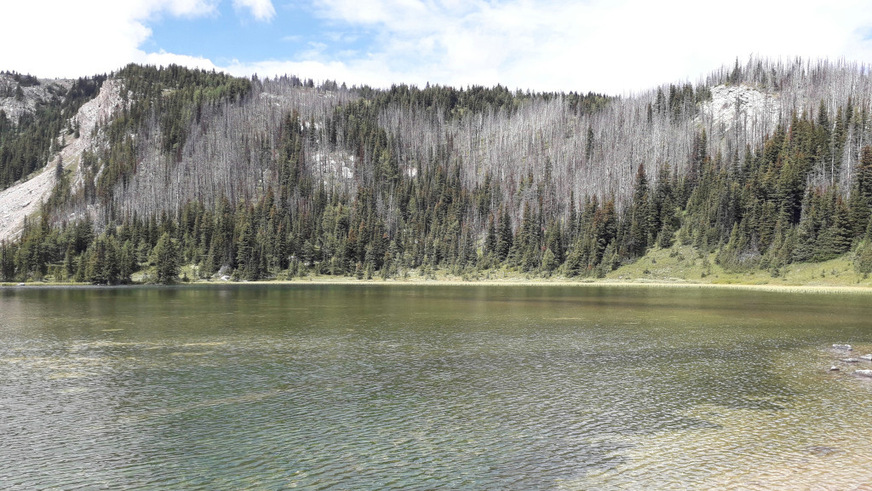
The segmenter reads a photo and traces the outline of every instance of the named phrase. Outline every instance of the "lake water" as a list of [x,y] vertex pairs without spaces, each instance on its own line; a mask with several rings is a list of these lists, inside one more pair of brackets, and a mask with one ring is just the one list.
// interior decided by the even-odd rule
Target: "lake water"
[[815,487],[841,489],[872,484],[872,380],[852,376],[854,368],[872,368],[872,362],[842,363],[832,343],[853,343],[855,356],[872,352],[872,295],[776,293],[698,288],[511,286],[314,286],[292,285],[117,289],[0,289],[0,488],[124,488],[489,489],[730,488]]

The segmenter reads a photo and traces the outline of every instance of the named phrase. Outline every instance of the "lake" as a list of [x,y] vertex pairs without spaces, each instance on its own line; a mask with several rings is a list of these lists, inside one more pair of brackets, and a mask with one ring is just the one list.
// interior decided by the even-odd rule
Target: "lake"
[[[166,288],[0,288],[0,488],[151,488],[530,489],[851,487],[872,483],[872,380],[851,375],[854,369],[872,367],[872,362],[844,363],[840,359],[872,352],[872,295],[857,293],[813,294],[701,288],[569,286],[419,286],[367,285],[243,285]],[[833,343],[852,343],[853,354],[834,351]]]

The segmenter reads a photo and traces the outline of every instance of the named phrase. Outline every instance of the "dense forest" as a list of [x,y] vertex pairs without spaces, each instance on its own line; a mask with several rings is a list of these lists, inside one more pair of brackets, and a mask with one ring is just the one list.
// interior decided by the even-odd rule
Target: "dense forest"
[[[720,70],[697,84],[666,85],[635,97],[615,98],[595,94],[533,93],[485,87],[397,86],[383,90],[287,77],[267,80],[234,78],[222,74],[178,67],[159,68],[131,65],[108,77],[122,81],[123,109],[93,130],[95,138],[78,162],[57,166],[55,189],[16,240],[0,243],[0,281],[50,280],[118,284],[136,278],[159,283],[219,277],[254,280],[314,275],[396,278],[445,271],[472,279],[491,269],[543,276],[600,277],[657,249],[691,246],[731,271],[765,270],[775,276],[788,264],[821,261],[852,253],[858,273],[872,273],[872,148],[869,136],[870,81],[864,69],[844,63],[752,61]],[[13,125],[0,117],[0,157],[0,174],[7,186],[35,168],[11,152],[30,138],[30,161],[48,162],[59,138],[34,134],[26,118]],[[70,111],[103,85],[103,77],[78,82],[82,96],[69,95],[41,113],[57,136],[72,131]]]

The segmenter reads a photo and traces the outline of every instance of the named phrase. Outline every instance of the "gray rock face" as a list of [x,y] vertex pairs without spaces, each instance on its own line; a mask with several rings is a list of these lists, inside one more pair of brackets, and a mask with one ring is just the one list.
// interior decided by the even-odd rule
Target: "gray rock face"
[[844,358],[846,359],[841,359],[842,362],[847,363],[857,363],[861,360],[858,358]]
[[860,359],[866,361],[872,361],[872,354],[868,354],[861,356]]
[[830,367],[829,371],[840,371],[840,368],[838,366],[834,365]]
[[833,344],[832,347],[834,350],[841,351],[852,351],[852,346],[848,344]]
[[[76,81],[72,80],[57,79],[53,80],[47,79],[40,79],[38,83],[21,85],[11,74],[0,74],[0,110],[4,111],[13,124],[17,124],[21,116],[35,112],[41,104],[47,103],[58,93],[63,94]],[[21,90],[20,95],[16,95],[17,90]]]
[[854,374],[861,377],[872,378],[872,370],[864,369],[866,370],[856,370],[855,369]]

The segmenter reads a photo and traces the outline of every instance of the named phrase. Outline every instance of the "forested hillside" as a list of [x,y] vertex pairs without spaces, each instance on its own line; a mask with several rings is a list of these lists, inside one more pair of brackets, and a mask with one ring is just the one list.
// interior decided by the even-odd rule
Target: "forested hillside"
[[[183,266],[188,279],[222,276],[251,280],[318,274],[392,278],[441,270],[473,278],[488,270],[509,270],[532,275],[578,277],[603,276],[657,248],[692,246],[730,271],[765,269],[776,276],[784,266],[851,254],[858,273],[871,271],[872,155],[869,115],[872,81],[864,67],[842,62],[752,61],[723,68],[697,83],[668,84],[631,97],[617,98],[588,93],[527,93],[504,88],[394,87],[382,90],[286,77],[241,79],[199,70],[129,66],[109,76],[77,81],[66,94],[13,121],[0,114],[0,183],[6,188],[50,161],[55,187],[37,215],[31,216],[17,239],[0,243],[0,281],[70,280],[112,284],[129,282],[134,273],[144,271],[146,281],[176,282]],[[76,133],[76,110],[99,90],[122,101],[113,115],[94,124],[85,149],[73,158],[51,160]],[[37,133],[27,118],[46,118]]]

